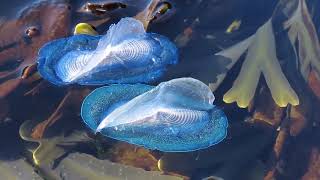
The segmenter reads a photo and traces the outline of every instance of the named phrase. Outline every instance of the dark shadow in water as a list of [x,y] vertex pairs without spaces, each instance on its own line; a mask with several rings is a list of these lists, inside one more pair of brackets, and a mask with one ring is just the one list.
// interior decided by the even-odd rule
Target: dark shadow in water
[[[206,149],[193,152],[179,153],[166,153],[161,159],[161,167],[166,170],[169,170],[173,172],[177,172],[192,177],[190,178],[196,180],[211,176],[217,176],[227,180],[240,179],[250,173],[257,158],[267,149],[269,152],[272,147],[273,139],[275,134],[274,131],[266,131],[258,127],[250,127],[250,125],[242,123],[234,123],[230,125],[227,138],[222,142],[216,145]],[[267,153],[263,156],[269,155]],[[235,152],[234,149],[238,149]]]
[[11,161],[11,160],[15,160],[21,158],[21,155],[24,149],[22,141],[19,136],[19,131],[18,133],[19,125],[19,124],[15,122],[7,122],[9,123],[1,124],[0,127],[1,131],[0,132],[0,160]]
[[[24,145],[25,141],[22,140],[19,135],[19,128],[22,123],[27,120],[34,119],[41,121],[46,119],[48,115],[48,112],[51,112],[57,104],[57,100],[61,98],[63,94],[63,89],[57,90],[59,89],[52,87],[45,90],[47,91],[41,93],[36,96],[23,96],[23,93],[27,90],[23,88],[19,88],[7,98],[9,103],[9,111],[7,117],[8,121],[0,123],[0,159],[7,160],[20,158],[22,154],[26,154],[26,150]],[[45,96],[48,92],[49,95]],[[51,95],[54,94],[54,96]]]

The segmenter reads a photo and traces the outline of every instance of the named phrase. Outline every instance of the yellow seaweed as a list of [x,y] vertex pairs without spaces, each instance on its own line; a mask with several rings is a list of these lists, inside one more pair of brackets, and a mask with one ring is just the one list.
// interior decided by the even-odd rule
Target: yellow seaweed
[[297,95],[290,85],[288,81],[282,71],[276,55],[275,39],[274,36],[271,19],[264,24],[264,25],[260,27],[252,38],[253,38],[248,48],[248,52],[239,74],[232,87],[228,92],[224,95],[223,100],[227,103],[237,102],[238,106],[242,108],[248,107],[248,106],[254,95],[261,73],[263,74],[269,88],[271,92],[273,98],[277,105],[284,107],[288,105],[288,104],[297,105],[299,104],[299,99]]
[[22,139],[28,142],[30,142],[40,144],[35,148],[31,148],[30,150],[32,154],[32,158],[33,162],[36,166],[45,166],[50,164],[56,159],[66,153],[66,149],[65,149],[59,146],[62,145],[75,144],[81,142],[90,141],[90,138],[86,136],[85,132],[78,131],[74,131],[74,132],[67,136],[65,136],[62,134],[53,137],[40,139],[35,139],[31,137],[31,133],[37,122],[33,121],[27,120],[20,126],[19,130],[19,134]]
[[[231,60],[229,64],[225,67],[228,71],[232,68],[244,52],[246,52],[246,51],[254,38],[254,35],[253,35],[248,38],[226,49],[215,54],[217,56],[222,56]],[[226,77],[227,73],[222,73],[217,76],[217,81],[213,83],[210,83],[209,86],[212,91],[215,91]]]
[[[299,56],[299,60],[298,67],[301,73],[305,80],[307,80],[310,73],[313,68],[320,78],[320,48],[319,41],[316,30],[312,21],[312,19],[308,10],[305,0],[300,0],[297,8],[293,14],[284,24],[284,29],[289,29],[288,34],[291,43],[296,53],[298,51]],[[297,50],[295,44],[298,39],[298,48]]]
[[81,34],[94,35],[98,35],[98,34],[92,25],[91,25],[87,23],[80,23],[76,25],[74,29],[74,34]]
[[225,33],[230,34],[235,31],[236,31],[240,28],[242,21],[240,20],[234,20],[229,26],[226,31]]

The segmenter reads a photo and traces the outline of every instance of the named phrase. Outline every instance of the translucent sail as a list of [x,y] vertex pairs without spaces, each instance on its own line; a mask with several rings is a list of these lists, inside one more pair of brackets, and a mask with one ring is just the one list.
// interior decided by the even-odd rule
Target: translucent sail
[[97,130],[98,131],[106,127],[114,127],[118,125],[138,122],[139,123],[146,121],[145,123],[158,121],[167,121],[167,123],[171,123],[167,118],[162,119],[162,117],[166,117],[172,115],[172,123],[180,123],[178,121],[188,125],[188,121],[193,124],[193,121],[202,120],[207,114],[203,112],[212,109],[213,105],[214,97],[208,86],[197,80],[189,78],[181,78],[162,83],[154,89],[135,98],[115,110],[102,120]]

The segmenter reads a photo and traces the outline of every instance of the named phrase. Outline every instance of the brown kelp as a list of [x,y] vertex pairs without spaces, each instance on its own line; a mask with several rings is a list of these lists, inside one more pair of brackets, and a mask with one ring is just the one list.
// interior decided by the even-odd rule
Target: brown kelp
[[39,123],[35,126],[34,125],[33,130],[31,136],[36,139],[41,139],[48,128],[54,124],[54,123],[68,114],[70,114],[70,109],[79,109],[82,101],[85,97],[89,94],[90,90],[86,88],[80,89],[78,89],[70,88],[58,106],[50,116],[45,120]]
[[21,73],[25,67],[34,63],[39,49],[45,42],[67,35],[70,16],[69,4],[65,0],[57,1],[43,1],[37,2],[29,6],[18,14],[17,18],[3,22],[0,27],[0,40],[1,38],[0,47],[0,89],[6,89],[2,91],[1,97],[5,96],[14,90],[22,81],[20,77]]

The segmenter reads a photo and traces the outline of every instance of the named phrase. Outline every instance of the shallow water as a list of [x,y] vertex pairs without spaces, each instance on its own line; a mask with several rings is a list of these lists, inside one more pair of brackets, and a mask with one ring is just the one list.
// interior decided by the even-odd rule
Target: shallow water
[[[46,4],[53,3],[43,16],[36,13],[44,9],[31,5],[38,2],[27,0],[15,0],[0,5],[0,148],[0,179],[155,179],[216,179],[221,178],[227,180],[241,179],[245,180],[268,179],[292,180],[299,179],[319,179],[320,154],[319,141],[320,133],[318,108],[320,104],[320,81],[310,73],[306,79],[300,69],[304,61],[297,61],[288,37],[288,30],[284,30],[282,24],[286,19],[285,14],[275,10],[279,1],[273,0],[257,0],[253,2],[249,0],[184,0],[169,0],[174,8],[174,13],[158,22],[151,22],[147,31],[162,34],[175,43],[179,49],[179,65],[169,67],[165,75],[150,85],[156,85],[161,82],[180,77],[193,77],[210,86],[215,96],[214,104],[223,110],[229,121],[228,135],[221,143],[202,150],[180,153],[171,153],[149,150],[105,137],[94,133],[86,127],[80,116],[81,101],[98,86],[79,86],[57,87],[43,80],[33,71],[17,85],[13,81],[19,78],[25,67],[35,62],[37,52],[44,43],[57,38],[71,35],[76,24],[80,22],[87,22],[95,25],[99,34],[104,34],[110,25],[123,17],[132,16],[143,10],[148,1],[142,0],[124,0],[120,2],[127,4],[127,8],[115,10],[102,16],[96,16],[90,13],[83,13],[78,10],[88,1],[77,0],[42,1]],[[228,104],[223,101],[224,94],[231,88],[245,61],[245,54],[240,57],[233,67],[229,67],[234,60],[215,54],[245,39],[256,32],[273,14],[273,24],[278,62],[284,75],[301,102],[298,106],[289,105],[281,108],[274,101],[265,79],[261,76],[253,99],[248,108],[241,108],[235,103]],[[319,37],[320,27],[319,0],[306,0],[315,29]],[[35,37],[27,38],[24,32],[31,26],[36,26],[40,32]],[[241,20],[241,25],[230,33],[225,33],[234,20]],[[56,3],[58,1],[67,7],[57,19],[49,14],[61,12]],[[21,11],[32,6],[31,11],[36,14],[25,19]],[[280,0],[280,10],[293,0]],[[304,45],[310,49],[312,42],[307,41]],[[99,3],[108,1],[98,0],[89,2]],[[316,65],[310,66],[306,69],[316,69]],[[2,76],[13,71],[17,72],[6,76]],[[275,82],[280,75],[270,81]],[[17,41],[19,45],[11,45]],[[320,59],[314,60],[320,64]],[[221,77],[226,77],[220,82]]]

